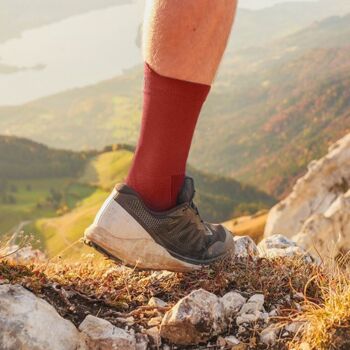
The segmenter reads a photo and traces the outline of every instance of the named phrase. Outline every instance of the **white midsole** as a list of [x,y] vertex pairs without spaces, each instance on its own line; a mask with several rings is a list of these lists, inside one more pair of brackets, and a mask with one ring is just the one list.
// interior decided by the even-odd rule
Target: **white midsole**
[[138,268],[158,270],[183,271],[188,271],[200,268],[200,266],[187,263],[171,256],[167,250],[155,242],[151,237],[138,239],[132,238],[121,238],[99,226],[91,225],[85,232],[84,236],[86,240],[93,242],[111,255],[121,260],[130,266]]

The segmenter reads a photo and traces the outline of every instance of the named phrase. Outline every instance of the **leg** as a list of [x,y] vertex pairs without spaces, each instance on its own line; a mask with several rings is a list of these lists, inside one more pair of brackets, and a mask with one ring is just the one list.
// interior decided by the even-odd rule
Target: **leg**
[[145,67],[145,84],[143,114],[141,133],[134,161],[126,183],[138,192],[147,204],[155,210],[167,210],[176,204],[178,193],[183,183],[187,158],[199,113],[209,91],[228,39],[236,7],[236,0],[149,0],[147,4],[145,15],[143,40],[144,56],[147,63]]
[[234,245],[231,233],[221,225],[212,225],[202,221],[193,202],[194,190],[193,180],[185,176],[187,158],[199,113],[209,91],[226,44],[236,7],[236,0],[149,0],[145,16],[144,35],[145,76],[142,121],[140,136],[134,159],[126,183],[118,184],[97,215],[94,222],[85,232],[86,241],[132,266],[154,269],[166,269],[174,271],[185,271],[195,269],[199,266],[209,264],[231,253]]
[[143,53],[145,61],[158,73],[168,77],[210,85],[213,80],[228,40],[236,8],[236,0],[149,0],[146,4],[143,32]]

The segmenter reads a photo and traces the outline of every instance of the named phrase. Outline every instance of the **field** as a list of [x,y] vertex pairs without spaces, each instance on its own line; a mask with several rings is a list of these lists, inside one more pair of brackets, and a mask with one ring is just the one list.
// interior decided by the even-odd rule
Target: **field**
[[[93,187],[83,184],[77,183],[71,178],[53,178],[49,179],[12,180],[7,181],[13,203],[5,203],[0,199],[0,234],[5,234],[15,229],[21,221],[33,220],[42,217],[49,217],[56,216],[59,209],[68,210],[74,207],[80,200],[88,195],[93,191]],[[60,203],[52,203],[52,190],[56,191],[61,198]],[[58,204],[61,208],[55,205]]]

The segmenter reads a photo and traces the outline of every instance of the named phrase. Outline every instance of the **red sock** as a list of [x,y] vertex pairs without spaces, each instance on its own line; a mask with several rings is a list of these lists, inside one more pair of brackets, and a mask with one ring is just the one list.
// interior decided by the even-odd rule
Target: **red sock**
[[143,113],[142,118],[141,131],[134,159],[126,183],[141,195],[146,204],[155,210],[160,211],[168,209],[176,205],[177,197],[183,183],[188,155],[194,131],[201,108],[210,89],[210,86],[161,76],[152,70],[149,66],[145,64],[144,78]]

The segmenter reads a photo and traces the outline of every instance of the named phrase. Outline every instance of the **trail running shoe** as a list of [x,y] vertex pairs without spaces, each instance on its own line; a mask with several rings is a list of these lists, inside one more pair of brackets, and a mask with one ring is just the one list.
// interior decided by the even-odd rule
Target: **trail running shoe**
[[210,264],[232,252],[234,245],[232,234],[221,225],[211,224],[202,221],[196,207],[192,201],[195,193],[193,179],[187,176],[175,207],[167,211],[161,212],[155,212],[148,208],[138,194],[125,184],[118,184],[99,211],[93,223],[85,232],[85,242],[114,259],[122,261],[129,266],[142,269],[181,271],[187,271],[196,269],[203,265]]

